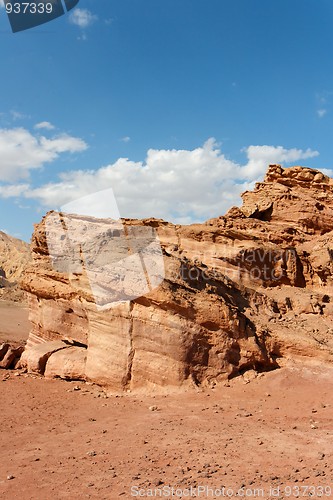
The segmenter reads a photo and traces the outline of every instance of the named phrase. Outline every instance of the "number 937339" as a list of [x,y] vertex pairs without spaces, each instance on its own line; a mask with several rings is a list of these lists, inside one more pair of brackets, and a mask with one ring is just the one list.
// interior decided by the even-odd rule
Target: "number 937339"
[[52,14],[53,6],[51,2],[45,3],[41,2],[35,3],[37,2],[23,2],[21,3],[9,1],[5,2],[5,6],[7,14]]

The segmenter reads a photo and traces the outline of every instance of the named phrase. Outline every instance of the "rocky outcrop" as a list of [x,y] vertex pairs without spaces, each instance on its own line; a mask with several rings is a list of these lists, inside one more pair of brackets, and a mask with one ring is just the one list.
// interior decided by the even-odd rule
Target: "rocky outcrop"
[[0,299],[19,301],[24,300],[24,295],[18,286],[18,282],[27,264],[31,258],[29,246],[28,244],[5,233],[0,231]]
[[333,236],[333,180],[315,170],[299,167],[283,168],[278,165],[271,165],[263,182],[257,183],[253,191],[244,193],[242,208],[233,207],[226,215],[200,224],[181,226],[154,219],[122,221],[123,227],[115,227],[115,221],[51,212],[36,226],[32,241],[33,262],[25,274],[22,286],[28,292],[32,327],[24,357],[41,343],[65,342],[66,347],[49,356],[41,370],[52,376],[82,378],[107,386],[114,390],[129,390],[153,387],[215,384],[250,369],[261,370],[274,369],[289,356],[317,357],[329,363],[333,358],[332,282]]

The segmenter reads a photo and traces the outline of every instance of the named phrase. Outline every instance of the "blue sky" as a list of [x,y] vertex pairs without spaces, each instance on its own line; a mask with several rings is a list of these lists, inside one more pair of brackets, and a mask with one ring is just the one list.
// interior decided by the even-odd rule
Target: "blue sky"
[[331,138],[333,105],[333,4],[330,0],[186,0],[80,0],[79,6],[70,13],[42,26],[23,32],[12,34],[5,10],[0,8],[1,77],[0,82],[0,229],[29,241],[34,222],[38,222],[46,211],[98,190],[113,188],[122,217],[154,216],[185,223],[221,215],[231,205],[239,202],[239,193],[263,177],[268,163],[299,164],[321,169],[333,169]]

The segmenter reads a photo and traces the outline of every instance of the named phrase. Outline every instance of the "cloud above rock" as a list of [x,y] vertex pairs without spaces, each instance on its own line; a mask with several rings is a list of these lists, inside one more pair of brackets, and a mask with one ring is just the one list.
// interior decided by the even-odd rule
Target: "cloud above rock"
[[[134,162],[127,158],[120,158],[113,163],[94,170],[75,170],[63,172],[56,181],[37,187],[23,188],[23,197],[35,199],[45,208],[56,208],[86,195],[106,189],[113,188],[121,216],[139,218],[152,216],[180,223],[199,221],[223,214],[233,205],[240,204],[239,194],[245,190],[252,188],[255,181],[262,179],[269,163],[293,163],[315,157],[320,153],[310,150],[286,149],[281,146],[250,146],[244,150],[247,158],[246,163],[242,165],[227,158],[215,140],[211,138],[201,146],[192,150],[172,149],[148,149],[145,161]],[[54,141],[48,144],[43,140],[44,151],[58,153],[62,145]],[[15,189],[11,187],[13,194]]]
[[47,138],[42,135],[34,135],[28,130],[22,127],[8,129],[0,128],[0,182],[11,182],[28,178],[32,170],[40,168],[46,164],[54,161],[63,153],[74,153],[84,151],[88,146],[82,139],[65,134],[57,135],[51,138]]

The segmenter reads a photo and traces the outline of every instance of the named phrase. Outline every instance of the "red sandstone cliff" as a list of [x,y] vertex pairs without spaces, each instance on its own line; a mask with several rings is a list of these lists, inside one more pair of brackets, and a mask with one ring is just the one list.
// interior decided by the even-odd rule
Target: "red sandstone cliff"
[[[32,241],[33,263],[24,275],[23,288],[28,292],[32,328],[22,363],[30,370],[50,376],[88,379],[117,390],[135,389],[149,387],[215,384],[248,369],[265,370],[277,367],[285,358],[294,356],[315,357],[331,363],[333,350],[332,290],[333,236],[333,180],[315,170],[299,167],[283,168],[277,165],[271,165],[263,182],[257,184],[253,192],[244,192],[242,208],[234,207],[224,216],[199,224],[180,226],[158,220],[123,220],[125,232],[136,231],[140,241],[142,228],[155,229],[161,245],[165,274],[163,281],[150,292],[143,289],[140,297],[136,268],[129,266],[124,278],[120,278],[112,266],[107,267],[110,256],[116,254],[118,261],[124,251],[123,244],[110,229],[112,221],[71,216],[71,232],[85,235],[83,248],[67,245],[65,260],[56,245],[50,253],[49,220],[56,217],[61,222],[52,229],[60,236],[52,241],[64,241],[63,228],[69,219],[62,215],[50,213],[36,226]],[[98,307],[97,295],[102,300],[106,293],[114,298],[111,283],[121,281],[128,298],[110,306]],[[88,248],[95,266],[89,269],[89,259],[83,255]]]

